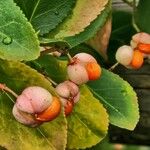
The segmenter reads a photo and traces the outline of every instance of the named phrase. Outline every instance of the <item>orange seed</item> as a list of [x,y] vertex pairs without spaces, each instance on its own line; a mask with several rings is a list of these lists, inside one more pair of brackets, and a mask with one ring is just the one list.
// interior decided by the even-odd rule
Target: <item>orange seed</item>
[[138,69],[143,65],[144,59],[143,53],[138,50],[134,50],[133,57],[131,64],[131,65],[134,69]]
[[72,101],[67,101],[67,103],[65,107],[65,115],[67,116],[72,112],[73,108],[74,105]]
[[36,120],[44,122],[47,122],[52,120],[56,118],[59,114],[61,110],[61,104],[58,98],[57,97],[53,97],[53,100],[51,104],[46,110],[39,114],[37,114],[35,115],[36,119]]
[[101,74],[101,67],[99,66],[100,65],[94,62],[89,62],[91,63],[87,63],[86,66],[86,70],[88,74],[89,80],[95,80],[99,78]]
[[148,54],[150,54],[150,44],[144,44],[140,43],[139,45],[138,43],[138,49],[142,52]]

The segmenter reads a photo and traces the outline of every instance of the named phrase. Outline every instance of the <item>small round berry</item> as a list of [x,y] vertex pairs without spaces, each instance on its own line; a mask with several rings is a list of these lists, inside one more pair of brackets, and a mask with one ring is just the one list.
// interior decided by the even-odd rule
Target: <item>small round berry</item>
[[25,125],[30,125],[28,126],[34,127],[40,124],[42,123],[38,121],[37,121],[33,115],[28,113],[26,113],[22,111],[17,108],[16,104],[15,104],[12,111],[13,115],[17,121]]
[[93,62],[97,63],[96,59],[91,55],[87,53],[80,53],[76,54],[73,58],[74,59],[76,59],[83,63]]
[[121,64],[125,66],[127,66],[131,63],[133,55],[133,50],[130,46],[124,45],[125,46],[121,46],[120,49],[119,47],[116,53],[116,60]]
[[86,66],[86,70],[88,74],[89,80],[94,80],[98,79],[101,75],[101,68],[98,64],[94,62],[95,63],[87,63]]
[[84,66],[82,64],[78,63],[76,64],[72,64],[68,65],[67,70],[68,76],[71,81],[78,85],[84,84],[85,83],[89,81],[88,75],[86,70]]
[[46,122],[50,121],[54,119],[60,114],[61,108],[61,104],[58,98],[57,97],[53,97],[53,100],[50,106],[45,110],[41,113],[37,114],[35,114],[35,116],[36,120],[44,122]]
[[134,50],[133,58],[131,64],[131,65],[134,69],[138,69],[143,65],[144,59],[143,53],[138,50]]
[[21,95],[17,98],[16,105],[18,109],[24,112],[31,113],[38,113],[42,112],[49,107],[52,102],[52,95],[45,89],[41,87],[35,86],[31,87],[29,87],[24,90]]

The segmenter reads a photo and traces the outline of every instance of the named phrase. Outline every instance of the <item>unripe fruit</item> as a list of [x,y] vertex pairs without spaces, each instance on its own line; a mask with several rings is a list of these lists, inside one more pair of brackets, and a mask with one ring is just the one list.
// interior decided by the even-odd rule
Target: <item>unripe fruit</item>
[[148,54],[150,54],[150,44],[144,44],[140,43],[139,45],[138,43],[138,49],[142,52]]
[[144,59],[143,53],[142,53],[138,50],[134,50],[133,58],[131,64],[131,65],[134,69],[138,69],[143,65]]
[[61,108],[61,104],[58,98],[54,97],[53,96],[53,100],[51,104],[46,110],[39,114],[35,114],[36,120],[44,122],[50,121],[54,119],[60,114]]
[[52,102],[52,95],[45,89],[41,87],[35,86],[31,87],[29,87],[24,90],[20,96],[18,96],[16,103],[17,108],[20,108],[18,109],[24,112],[31,113],[35,114],[33,113],[38,113],[42,112],[49,107]]
[[73,62],[70,63],[67,68],[68,76],[70,80],[78,85],[84,84],[85,83],[89,81],[90,80],[95,80],[99,78],[101,74],[101,69],[99,65],[97,63],[96,59],[92,56],[88,54],[84,53],[80,53],[76,55],[73,58]]
[[121,46],[120,49],[119,47],[116,53],[116,60],[121,64],[125,66],[127,66],[131,63],[133,55],[133,50],[130,46],[124,45],[125,46]]
[[42,123],[38,121],[37,121],[33,115],[28,113],[26,113],[22,111],[17,108],[16,104],[15,104],[12,111],[13,115],[17,121],[25,125],[30,125],[28,126],[34,127],[40,124]]

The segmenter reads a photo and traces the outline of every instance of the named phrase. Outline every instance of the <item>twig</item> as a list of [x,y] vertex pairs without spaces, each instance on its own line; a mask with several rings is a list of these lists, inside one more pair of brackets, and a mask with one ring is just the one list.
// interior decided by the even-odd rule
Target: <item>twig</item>
[[10,93],[15,97],[18,98],[18,94],[17,94],[12,90],[9,88],[4,84],[0,83],[0,89],[6,91]]
[[68,51],[67,55],[70,62],[71,64],[73,61],[73,59],[69,52]]
[[9,94],[3,90],[2,90],[9,99],[15,104],[15,102]]
[[140,30],[136,23],[135,24],[135,20],[136,6],[136,0],[133,0],[133,4],[132,8],[133,6],[133,11],[132,22],[133,26],[137,32],[140,32]]
[[41,55],[49,54],[50,53],[58,51],[55,47],[53,47],[47,48],[45,46],[43,51],[41,51]]
[[111,71],[113,70],[120,64],[118,62],[116,63],[107,70]]
[[59,85],[47,75],[49,74],[44,70],[40,64],[34,61],[32,61],[32,65],[33,64],[39,68],[41,70],[39,72],[44,75],[46,79],[50,81],[54,86],[55,86]]
[[55,86],[59,85],[49,77],[46,76],[47,80],[48,80]]

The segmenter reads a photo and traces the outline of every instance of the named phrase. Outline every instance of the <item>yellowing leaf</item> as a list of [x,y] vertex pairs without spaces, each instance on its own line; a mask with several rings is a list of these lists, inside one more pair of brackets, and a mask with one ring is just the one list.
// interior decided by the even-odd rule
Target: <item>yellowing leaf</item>
[[81,94],[80,99],[80,101],[75,105],[73,113],[68,117],[67,116],[68,126],[68,133],[67,148],[72,149],[82,149],[90,147],[97,144],[98,143],[104,138],[107,133],[108,127],[108,116],[106,111],[102,104],[98,102],[99,101],[95,98],[94,97],[90,91],[86,86],[82,86],[80,90]]
[[75,7],[73,11],[73,14],[64,22],[60,28],[60,30],[58,34],[56,34],[56,38],[59,38],[67,36],[72,36],[76,34],[78,34],[83,31],[84,31],[85,28],[90,25],[90,23],[96,19],[98,15],[100,15],[103,10],[104,10],[106,5],[108,2],[108,0],[78,0]]
[[[59,117],[52,121],[47,123],[42,124],[42,125],[37,128],[33,128],[23,125],[16,121],[12,114],[13,103],[12,102],[10,98],[14,98],[7,95],[2,91],[0,91],[0,146],[4,147],[9,150],[65,150],[66,144],[67,129],[67,125],[66,120],[63,113],[60,114]],[[4,83],[12,89],[19,94],[26,87],[35,85],[40,86],[48,90],[53,94],[55,94],[54,88],[53,88],[48,80],[46,80],[44,76],[40,74],[35,70],[32,69],[24,64],[17,62],[6,61],[0,60],[0,83]]]

